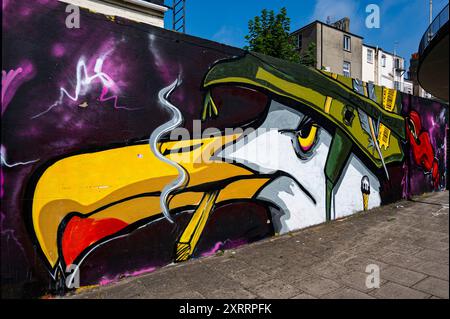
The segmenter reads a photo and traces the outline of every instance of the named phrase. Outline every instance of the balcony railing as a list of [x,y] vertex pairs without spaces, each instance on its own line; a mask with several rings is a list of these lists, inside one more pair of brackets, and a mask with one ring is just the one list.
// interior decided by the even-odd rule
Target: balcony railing
[[449,20],[449,4],[447,4],[444,8],[433,21],[427,29],[422,38],[419,47],[419,54],[421,57],[423,53],[438,32]]

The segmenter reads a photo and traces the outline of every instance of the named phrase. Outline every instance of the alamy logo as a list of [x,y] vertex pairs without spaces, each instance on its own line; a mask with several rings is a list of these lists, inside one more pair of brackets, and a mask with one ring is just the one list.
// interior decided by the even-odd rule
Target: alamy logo
[[77,265],[72,264],[66,267],[66,274],[68,274],[65,281],[66,287],[70,289],[80,288],[80,273]]
[[70,14],[66,17],[65,23],[67,28],[72,29],[74,28],[79,29],[80,27],[80,10],[78,6],[72,5],[68,5],[65,10],[65,12]]
[[368,15],[366,18],[365,23],[367,28],[371,29],[376,28],[380,28],[380,8],[378,5],[374,4],[370,4],[366,6],[366,13],[368,13]]
[[366,272],[368,275],[366,278],[366,286],[368,289],[379,288],[380,288],[380,269],[378,265],[373,264],[366,266]]

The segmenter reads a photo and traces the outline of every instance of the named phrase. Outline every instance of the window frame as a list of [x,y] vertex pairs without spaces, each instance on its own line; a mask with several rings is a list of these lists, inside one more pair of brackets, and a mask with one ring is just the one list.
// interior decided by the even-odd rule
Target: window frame
[[381,57],[381,65],[384,69],[386,66],[386,58],[387,58],[385,54],[384,53]]
[[[374,63],[374,51],[371,49],[367,49],[367,55],[366,60],[367,58],[367,63],[372,64]],[[369,52],[370,54],[370,60],[369,57]]]
[[303,38],[301,33],[298,33],[297,36],[297,48],[298,50],[302,50]]
[[[343,64],[343,75],[347,77],[351,77],[351,62],[347,61],[344,61]],[[346,75],[346,70],[345,66],[348,65],[348,75]]]
[[[343,37],[343,50],[349,52],[351,52],[351,36],[350,36],[346,34],[344,34]],[[346,43],[347,43],[346,39],[348,39],[348,47],[347,49]]]

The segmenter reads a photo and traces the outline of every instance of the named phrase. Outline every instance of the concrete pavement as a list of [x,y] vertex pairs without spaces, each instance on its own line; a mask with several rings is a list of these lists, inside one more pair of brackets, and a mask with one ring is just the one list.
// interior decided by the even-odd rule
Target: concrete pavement
[[[449,211],[448,192],[422,195],[411,201],[404,201],[382,207],[344,219],[282,236],[271,238],[214,256],[166,267],[144,276],[126,279],[118,283],[70,294],[65,298],[175,298],[180,299],[227,298],[294,298],[298,299],[319,298],[412,298],[416,299],[437,298],[449,298]],[[368,265],[376,265],[380,271],[380,288],[367,288],[366,281],[369,274],[365,272]]]

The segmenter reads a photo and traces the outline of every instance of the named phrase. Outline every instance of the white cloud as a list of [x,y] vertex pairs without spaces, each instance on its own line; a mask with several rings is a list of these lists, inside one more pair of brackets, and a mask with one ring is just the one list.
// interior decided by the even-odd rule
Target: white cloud
[[324,22],[326,22],[329,16],[332,22],[339,20],[345,17],[350,17],[350,28],[351,32],[355,32],[359,31],[361,24],[362,26],[361,20],[364,20],[365,16],[362,14],[365,12],[360,10],[358,1],[354,0],[317,0],[316,3],[311,20],[318,20]]
[[357,1],[351,0],[343,0],[339,1],[333,0],[317,0],[316,3],[313,14],[313,19],[317,19],[322,21],[326,21],[327,17],[330,16],[332,20],[338,20],[344,17],[349,17],[355,14],[358,7]]
[[242,30],[240,28],[229,26],[223,26],[212,36],[212,40],[218,42],[232,46],[241,46],[243,41],[244,37]]

